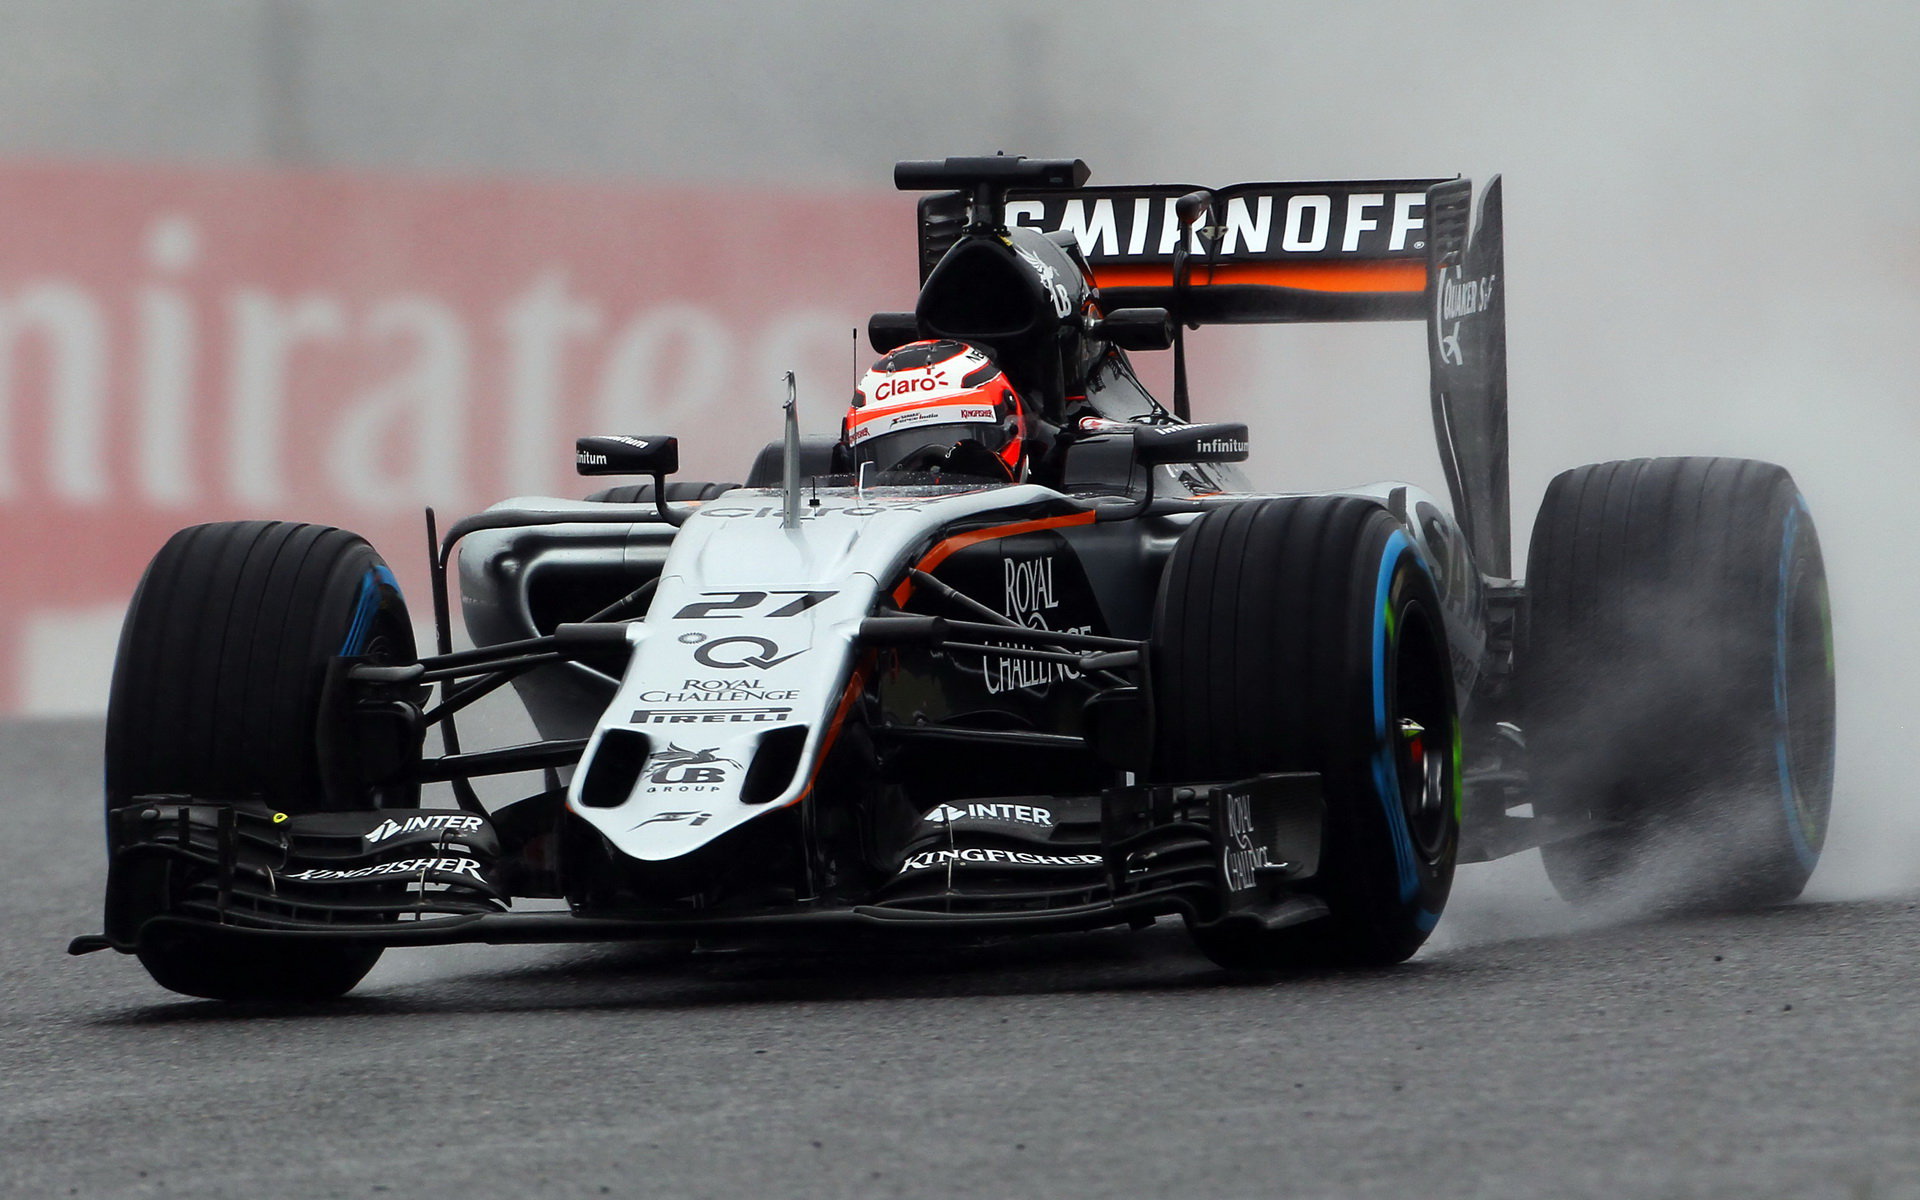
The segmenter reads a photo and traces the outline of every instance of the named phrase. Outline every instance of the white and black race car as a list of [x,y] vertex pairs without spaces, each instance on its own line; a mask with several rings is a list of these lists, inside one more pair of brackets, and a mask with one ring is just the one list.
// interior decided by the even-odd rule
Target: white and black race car
[[[1003,935],[1185,920],[1203,951],[1228,968],[1402,961],[1440,919],[1456,865],[1541,846],[1553,881],[1572,900],[1605,897],[1656,866],[1682,898],[1716,903],[1777,901],[1800,892],[1820,852],[1831,794],[1834,696],[1824,572],[1811,517],[1786,470],[1732,459],[1657,459],[1584,466],[1554,480],[1535,525],[1525,585],[1510,577],[1501,193],[1455,180],[1091,188],[1082,162],[993,157],[898,164],[895,183],[922,192],[918,307],[871,321],[877,353],[839,439],[800,439],[792,417],[739,486],[676,482],[677,441],[656,436],[582,438],[581,472],[652,478],[580,501],[519,498],[432,533],[436,652],[421,656],[394,575],[364,539],[338,529],[267,521],[196,526],[162,547],[133,598],[118,656],[107,731],[107,930],[71,948],[133,952],[165,988],[223,999],[310,999],[346,993],[387,946],[490,942]],[[1246,427],[1189,421],[1183,331],[1205,322],[1425,320],[1432,408],[1451,504],[1401,483],[1322,494],[1257,494],[1240,481]],[[515,687],[542,740],[481,750],[461,743],[457,714],[506,683]],[[1128,350],[1175,354],[1173,402],[1164,407],[1134,377]],[[506,774],[541,781],[515,803],[483,805],[471,781]],[[448,577],[456,571],[471,649],[453,649]]]

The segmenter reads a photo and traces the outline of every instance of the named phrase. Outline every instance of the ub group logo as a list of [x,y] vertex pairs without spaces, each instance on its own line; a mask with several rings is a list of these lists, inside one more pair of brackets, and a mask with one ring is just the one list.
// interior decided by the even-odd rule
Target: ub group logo
[[1059,280],[1056,268],[1023,247],[1016,247],[1016,251],[1038,278],[1054,309],[1056,316],[1064,318],[1072,311],[1072,302],[1068,290]]
[[735,760],[718,755],[716,749],[687,750],[670,743],[665,749],[654,752],[649,758],[645,777],[650,790],[687,791],[713,791],[728,778],[728,768],[739,770],[742,764]]

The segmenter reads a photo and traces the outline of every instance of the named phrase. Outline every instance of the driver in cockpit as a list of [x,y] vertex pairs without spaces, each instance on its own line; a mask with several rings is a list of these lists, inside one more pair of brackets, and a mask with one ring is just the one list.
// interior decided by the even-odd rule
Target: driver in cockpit
[[921,340],[896,348],[882,357],[860,380],[843,423],[842,438],[855,473],[870,482],[880,475],[931,477],[937,482],[1022,482],[1029,474],[1030,443],[1037,431],[1036,422],[988,350],[957,340]]

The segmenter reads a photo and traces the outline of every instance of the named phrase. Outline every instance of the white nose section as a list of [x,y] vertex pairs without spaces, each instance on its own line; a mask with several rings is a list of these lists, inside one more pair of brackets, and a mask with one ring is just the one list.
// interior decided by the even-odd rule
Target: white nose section
[[[569,804],[626,855],[651,862],[683,856],[760,814],[799,800],[811,777],[811,767],[840,704],[858,625],[873,603],[871,586],[796,590],[801,597],[780,597],[789,606],[809,594],[827,593],[806,610],[782,619],[777,631],[760,632],[772,621],[751,623],[701,616],[635,625],[633,660],[613,703],[602,718],[569,792]],[[663,585],[655,610],[670,613],[703,604]]]
[[1017,486],[933,494],[875,494],[835,488],[811,495],[794,528],[782,527],[778,493],[740,490],[704,504],[677,533],[646,620],[629,626],[632,656],[614,700],[602,716],[569,789],[568,807],[632,859],[659,861],[687,855],[755,817],[803,799],[854,695],[855,646],[861,622],[875,609],[880,581],[897,581],[953,521],[1059,497],[1037,486]]

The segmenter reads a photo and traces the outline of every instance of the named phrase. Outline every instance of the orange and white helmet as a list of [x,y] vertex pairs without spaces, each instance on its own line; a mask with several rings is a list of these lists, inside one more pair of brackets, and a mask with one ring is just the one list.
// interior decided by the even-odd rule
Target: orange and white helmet
[[924,472],[1018,481],[1023,475],[1027,421],[1021,400],[990,355],[978,346],[954,340],[924,340],[899,347],[882,357],[859,381],[842,433],[857,473],[868,462],[879,472]]

